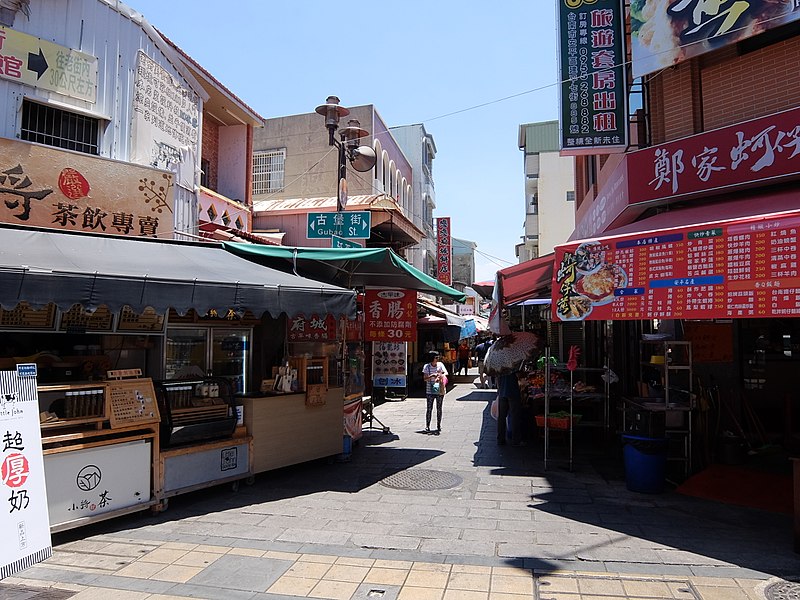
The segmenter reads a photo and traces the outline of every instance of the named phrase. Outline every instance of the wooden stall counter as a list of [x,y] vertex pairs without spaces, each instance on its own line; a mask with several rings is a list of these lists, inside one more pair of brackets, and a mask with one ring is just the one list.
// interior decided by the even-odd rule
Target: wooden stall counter
[[307,393],[249,395],[238,398],[243,407],[245,424],[248,433],[252,438],[252,461],[253,473],[258,473],[308,461],[340,454],[343,446],[343,388],[323,389],[314,401],[310,402]]

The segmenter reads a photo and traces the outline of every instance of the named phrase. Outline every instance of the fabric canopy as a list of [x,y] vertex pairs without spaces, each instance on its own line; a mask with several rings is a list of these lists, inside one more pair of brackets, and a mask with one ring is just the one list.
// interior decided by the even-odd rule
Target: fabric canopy
[[354,319],[356,311],[355,295],[352,291],[256,265],[226,252],[217,244],[171,241],[42,230],[18,227],[0,227],[0,306],[10,310],[23,300],[36,308],[53,302],[65,311],[77,303],[91,312],[103,304],[114,312],[126,305],[139,312],[148,306],[163,314],[170,307],[183,314],[191,308],[203,315],[213,308],[224,314],[230,308],[239,313],[248,310],[260,317],[265,311],[271,315],[306,313],[344,315]]
[[550,253],[528,261],[497,271],[497,283],[500,287],[498,296],[501,304],[506,306],[527,300],[542,297],[549,298],[553,272],[554,253]]
[[226,242],[222,246],[230,252],[258,263],[347,288],[364,287],[399,288],[410,289],[447,296],[461,302],[465,300],[465,294],[438,281],[409,264],[389,248],[327,248],[279,247]]

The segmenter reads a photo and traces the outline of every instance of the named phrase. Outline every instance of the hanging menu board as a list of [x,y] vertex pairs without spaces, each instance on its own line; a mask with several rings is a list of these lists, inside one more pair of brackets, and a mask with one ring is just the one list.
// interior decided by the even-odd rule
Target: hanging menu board
[[798,265],[798,232],[800,228],[800,211],[715,224],[612,237],[557,247],[555,257],[553,291],[553,320],[686,319],[800,317],[800,281]]
[[146,307],[142,313],[134,312],[130,307],[126,306],[121,309],[117,331],[124,331],[153,332],[162,332],[164,324],[164,315],[157,314],[155,310],[150,307]]
[[51,303],[41,309],[33,309],[26,302],[22,302],[12,310],[5,310],[0,307],[0,328],[27,329],[53,329],[55,324],[56,305]]
[[70,332],[80,332],[93,331],[97,332],[108,331],[112,331],[113,327],[113,315],[106,306],[101,306],[91,313],[87,312],[82,306],[77,305],[61,315],[60,325],[60,329]]

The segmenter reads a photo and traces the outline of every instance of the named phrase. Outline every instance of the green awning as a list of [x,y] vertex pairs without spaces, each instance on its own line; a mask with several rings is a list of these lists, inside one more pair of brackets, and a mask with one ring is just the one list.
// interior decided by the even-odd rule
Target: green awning
[[440,282],[409,264],[389,248],[314,248],[256,245],[245,243],[225,242],[222,247],[236,255],[269,267],[351,289],[362,287],[403,288],[446,296],[460,302],[465,301],[465,294]]

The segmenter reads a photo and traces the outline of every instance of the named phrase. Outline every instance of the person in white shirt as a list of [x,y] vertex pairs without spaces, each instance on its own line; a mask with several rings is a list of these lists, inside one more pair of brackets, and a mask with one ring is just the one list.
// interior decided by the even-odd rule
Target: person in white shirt
[[439,354],[432,351],[429,355],[429,362],[424,365],[423,370],[423,377],[426,384],[426,395],[427,403],[425,432],[430,434],[430,426],[434,402],[436,402],[437,416],[437,427],[433,435],[439,435],[441,431],[442,410],[443,400],[446,390],[447,375],[449,374],[443,363],[439,362]]

